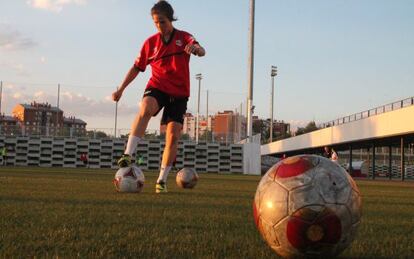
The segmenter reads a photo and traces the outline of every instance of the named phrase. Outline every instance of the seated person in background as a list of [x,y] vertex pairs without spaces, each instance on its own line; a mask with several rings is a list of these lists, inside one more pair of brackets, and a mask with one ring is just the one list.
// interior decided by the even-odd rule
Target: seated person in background
[[329,146],[325,146],[324,149],[324,151],[323,156],[329,159],[334,162],[338,162],[338,156],[336,152],[337,151],[335,151],[331,148]]

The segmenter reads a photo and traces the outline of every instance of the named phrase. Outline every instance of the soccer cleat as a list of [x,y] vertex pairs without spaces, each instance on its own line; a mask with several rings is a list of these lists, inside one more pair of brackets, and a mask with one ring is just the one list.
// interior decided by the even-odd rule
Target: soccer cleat
[[166,183],[162,182],[160,182],[156,184],[155,188],[155,192],[158,193],[166,193],[168,192]]
[[119,160],[117,162],[118,166],[122,168],[125,167],[129,167],[131,164],[131,156],[127,154],[123,154]]

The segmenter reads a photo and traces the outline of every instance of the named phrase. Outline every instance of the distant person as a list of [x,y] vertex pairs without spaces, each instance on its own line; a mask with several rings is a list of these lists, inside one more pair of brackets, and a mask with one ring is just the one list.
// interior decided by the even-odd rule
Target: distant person
[[84,166],[88,168],[89,167],[88,164],[88,157],[86,153],[82,153],[80,156],[80,160],[83,162]]
[[338,162],[338,156],[335,150],[329,147],[330,146],[326,146],[325,145],[324,150],[323,156],[329,159],[334,162]]
[[338,163],[338,156],[337,152],[333,149],[331,149],[331,159],[330,157],[331,161]]
[[0,154],[2,157],[2,164],[3,166],[6,165],[7,153],[7,149],[6,147],[2,147],[0,150]]
[[162,108],[164,108],[161,123],[162,125],[166,125],[166,143],[163,154],[160,172],[155,188],[156,193],[163,193],[167,192],[167,177],[177,152],[178,142],[181,136],[183,121],[183,117],[186,112],[188,99],[190,95],[190,84],[189,67],[190,55],[193,54],[200,57],[205,55],[205,50],[195,39],[190,33],[176,29],[172,23],[176,20],[172,6],[166,1],[159,1],[151,8],[151,15],[158,32],[147,39],[144,43],[138,56],[135,61],[134,65],[130,68],[123,82],[112,95],[112,99],[117,102],[119,101],[125,88],[133,81],[140,72],[144,72],[149,64],[152,70],[152,75],[148,82],[140,105],[140,109],[132,125],[126,148],[124,153],[117,163],[121,167],[127,167],[131,165],[131,157],[142,138],[152,116],[156,116]]

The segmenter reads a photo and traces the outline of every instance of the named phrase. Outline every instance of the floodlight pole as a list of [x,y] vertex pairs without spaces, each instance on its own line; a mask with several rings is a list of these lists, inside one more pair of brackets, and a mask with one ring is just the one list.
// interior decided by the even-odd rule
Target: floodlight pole
[[196,78],[198,81],[198,98],[197,107],[196,124],[196,142],[198,145],[199,137],[199,121],[200,103],[200,95],[201,83],[202,75],[203,74],[200,73],[196,74]]
[[248,81],[249,85],[248,87],[247,110],[247,136],[249,143],[252,138],[253,132],[252,133],[253,127],[252,123],[253,103],[253,84],[254,62],[254,28],[255,4],[255,0],[250,0],[250,21],[249,25],[250,29],[249,38],[249,57],[248,62],[249,66],[248,73]]
[[58,126],[59,120],[59,115],[58,117],[59,113],[60,99],[60,84],[58,84],[57,101],[57,107],[56,120],[55,131],[55,135],[56,135],[59,128],[59,124]]
[[58,84],[57,100],[57,108],[59,108],[60,100],[60,84]]
[[3,81],[0,81],[0,117],[2,113],[1,114],[2,110],[2,95]]
[[206,98],[206,129],[205,133],[206,137],[206,144],[208,141],[208,136],[207,132],[209,132],[210,131],[208,126],[209,118],[208,111],[209,93],[207,89]]
[[[114,138],[118,137],[117,136],[117,117],[118,105],[118,101],[116,101],[115,110],[115,120],[114,124],[115,122],[114,129]],[[118,91],[118,86],[117,89]]]
[[270,132],[269,142],[271,143],[273,140],[273,119],[274,101],[274,78],[277,74],[277,67],[275,66],[271,66],[271,110],[270,123],[270,127],[269,134]]

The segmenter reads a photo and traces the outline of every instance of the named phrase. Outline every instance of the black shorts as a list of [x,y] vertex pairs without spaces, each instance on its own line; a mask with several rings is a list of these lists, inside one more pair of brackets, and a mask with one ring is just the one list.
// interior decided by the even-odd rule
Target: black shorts
[[150,96],[156,99],[159,107],[159,110],[152,116],[156,116],[162,108],[164,108],[161,121],[161,125],[165,125],[172,121],[177,122],[183,125],[184,117],[185,112],[186,114],[188,98],[184,97],[179,98],[173,97],[157,89],[153,88],[147,88],[144,93],[143,97]]

